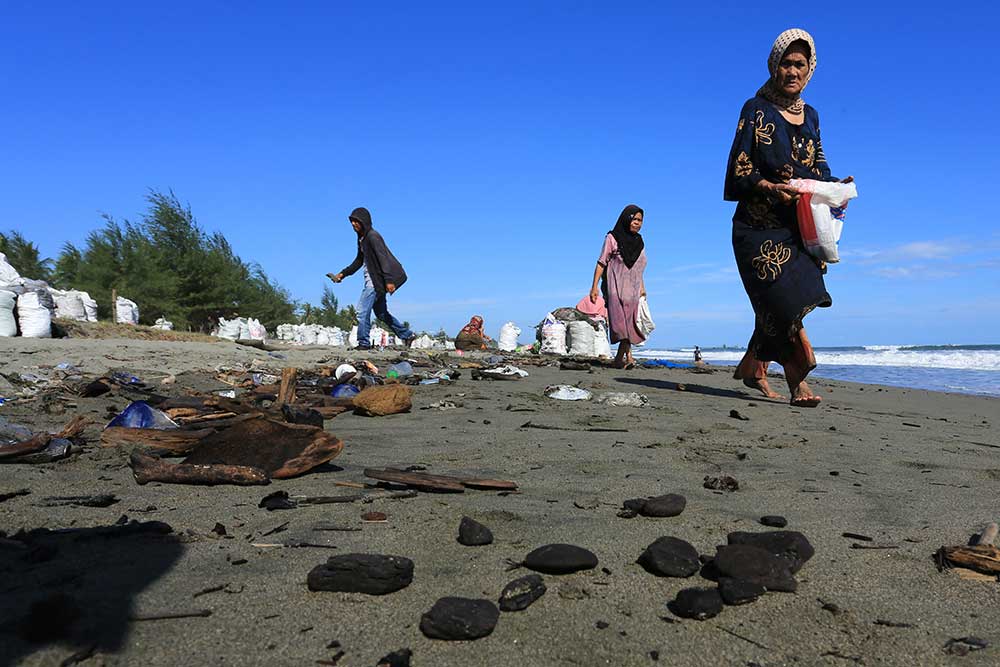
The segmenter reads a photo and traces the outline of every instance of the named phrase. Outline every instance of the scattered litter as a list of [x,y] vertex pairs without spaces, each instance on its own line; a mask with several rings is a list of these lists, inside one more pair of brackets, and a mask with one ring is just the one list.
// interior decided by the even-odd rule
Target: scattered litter
[[595,402],[608,405],[614,407],[646,407],[649,403],[648,398],[644,395],[633,392],[606,392],[599,395]]
[[331,396],[335,398],[352,398],[358,395],[361,390],[356,386],[352,384],[342,384],[335,386],[331,392]]
[[345,382],[354,378],[358,372],[354,366],[345,363],[338,366],[334,373],[334,377],[341,382]]
[[589,400],[592,398],[592,393],[584,389],[567,385],[551,385],[545,388],[544,393],[547,397],[558,400],[574,401]]
[[152,407],[144,401],[135,401],[107,424],[106,428],[119,427],[128,428],[177,429],[179,425],[169,418],[164,412]]
[[513,365],[505,365],[481,370],[473,370],[472,375],[473,379],[516,380],[529,376],[527,372]]

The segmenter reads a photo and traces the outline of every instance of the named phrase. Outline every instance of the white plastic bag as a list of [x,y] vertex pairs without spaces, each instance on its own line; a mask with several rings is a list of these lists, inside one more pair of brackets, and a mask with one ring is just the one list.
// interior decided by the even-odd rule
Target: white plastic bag
[[116,322],[119,323],[137,325],[139,321],[139,310],[136,303],[128,299],[121,297],[117,297],[116,306]]
[[855,183],[826,182],[807,179],[792,179],[789,184],[801,193],[796,208],[800,234],[807,252],[821,260],[831,263],[839,262],[838,245],[844,222],[844,208],[850,200],[858,197]]
[[23,284],[23,280],[15,268],[8,263],[6,257],[3,253],[0,253],[0,286],[14,286]]
[[517,347],[518,338],[522,330],[516,326],[513,322],[507,322],[501,327],[498,342],[499,350],[507,352],[514,351]]
[[247,322],[247,339],[263,341],[266,339],[266,328],[256,319],[250,318]]
[[595,332],[593,327],[588,321],[576,321],[568,323],[569,337],[569,354],[590,357],[595,356]]
[[22,337],[41,338],[51,338],[51,311],[44,305],[44,300],[38,291],[30,291],[18,296],[17,305],[19,326]]
[[588,390],[568,385],[550,385],[545,388],[544,393],[547,397],[558,400],[574,401],[589,400],[592,398],[592,393]]
[[18,297],[12,292],[0,290],[0,337],[12,337],[17,335],[17,323],[14,317],[13,311]]
[[643,338],[647,338],[655,330],[655,324],[652,318],[646,297],[641,296],[639,300],[636,316],[636,328]]
[[162,317],[159,317],[156,321],[152,328],[168,331],[173,330],[173,323],[169,321]]

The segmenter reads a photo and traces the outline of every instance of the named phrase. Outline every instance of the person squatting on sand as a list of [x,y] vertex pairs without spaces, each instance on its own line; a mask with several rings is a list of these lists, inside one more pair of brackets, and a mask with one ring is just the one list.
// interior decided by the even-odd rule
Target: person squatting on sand
[[455,345],[456,349],[464,351],[485,350],[487,347],[486,342],[493,340],[484,332],[484,319],[477,315],[472,317],[470,321],[460,332],[455,340]]
[[[643,209],[631,204],[623,209],[613,230],[607,233],[602,250],[595,269],[589,297],[592,303],[597,303],[599,294],[603,294],[607,308],[611,343],[620,343],[613,365],[620,368],[633,368],[635,363],[631,350],[632,344],[642,344],[646,339],[637,328],[637,314],[640,298],[646,295],[643,276],[647,263],[643,239],[639,232],[643,223]],[[600,279],[600,292],[597,285]]]
[[408,345],[415,339],[414,332],[390,314],[387,307],[387,294],[392,294],[407,281],[407,276],[401,264],[389,250],[383,238],[372,226],[371,213],[365,208],[361,207],[353,210],[348,219],[358,236],[358,249],[356,257],[352,263],[337,274],[327,273],[328,277],[335,283],[340,283],[346,277],[352,275],[360,268],[364,267],[364,287],[357,306],[358,322],[357,349],[370,349],[371,314],[373,310],[380,320],[390,326],[394,333]]
[[[793,29],[782,32],[774,43],[768,61],[770,78],[743,107],[730,153],[725,181],[724,199],[738,202],[733,219],[732,244],[739,272],[755,313],[755,329],[734,377],[772,398],[782,398],[767,385],[767,367],[771,360],[783,365],[793,405],[812,407],[821,402],[804,381],[817,364],[803,324],[803,318],[816,307],[829,307],[833,302],[824,285],[825,264],[806,253],[799,232],[795,206],[797,191],[787,183],[793,178],[834,181],[823,150],[817,110],[803,102],[801,94],[816,69],[816,51],[812,37],[803,30]],[[854,181],[850,176],[841,182]]]

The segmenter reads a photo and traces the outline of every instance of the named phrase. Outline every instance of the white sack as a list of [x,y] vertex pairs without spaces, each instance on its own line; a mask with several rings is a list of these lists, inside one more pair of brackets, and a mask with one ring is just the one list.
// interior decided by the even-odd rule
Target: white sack
[[593,327],[588,321],[573,321],[568,324],[569,342],[569,354],[590,357],[595,356],[595,332]]
[[79,294],[84,307],[87,322],[98,322],[98,303],[86,292],[80,291]]
[[250,318],[247,322],[247,339],[263,341],[266,339],[266,328],[256,319]]
[[595,334],[594,349],[594,357],[612,358],[612,353],[608,331],[603,321],[599,326]]
[[17,323],[14,317],[13,311],[17,300],[17,295],[12,292],[0,290],[0,337],[12,337],[17,335]]
[[516,350],[519,336],[522,330],[512,322],[507,322],[501,327],[498,341],[499,351],[510,352]]
[[0,253],[0,285],[8,286],[6,285],[14,286],[23,284],[23,280],[15,268],[8,263],[6,257],[3,253]]
[[566,342],[567,332],[565,324],[554,319],[551,313],[546,316],[540,328],[541,340],[540,352],[545,353],[564,355],[567,353]]
[[38,291],[29,291],[19,296],[17,300],[18,319],[21,335],[25,337],[38,338],[51,338],[51,312],[44,304],[44,299]]
[[214,334],[218,337],[230,340],[238,340],[240,335],[241,327],[241,323],[238,319],[230,320],[220,317],[218,331]]
[[116,306],[116,322],[119,323],[137,325],[139,321],[139,310],[136,303],[128,299],[121,297],[117,297]]
[[55,316],[58,318],[69,319],[77,321],[87,321],[87,314],[84,303],[81,297],[81,293],[73,290],[65,291],[49,288],[49,292],[53,299],[55,306]]
[[173,323],[169,321],[162,317],[157,319],[152,328],[168,331],[173,330]]

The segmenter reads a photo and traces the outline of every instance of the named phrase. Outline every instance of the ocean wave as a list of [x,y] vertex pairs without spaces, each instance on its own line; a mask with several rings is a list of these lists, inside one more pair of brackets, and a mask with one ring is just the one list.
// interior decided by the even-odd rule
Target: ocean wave
[[[1000,345],[955,347],[937,346],[906,347],[900,346],[870,346],[860,349],[845,348],[840,350],[815,350],[818,365],[899,367],[906,368],[932,368],[1000,372]],[[706,362],[737,363],[745,353],[741,350],[704,350],[703,357]],[[691,361],[691,353],[679,350],[648,350],[637,353],[640,357]]]

